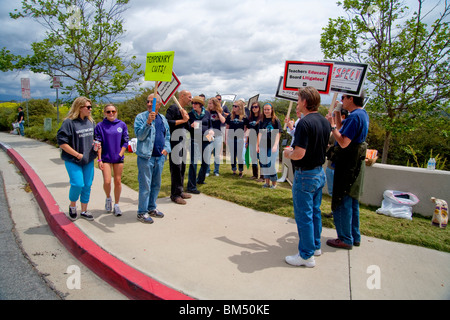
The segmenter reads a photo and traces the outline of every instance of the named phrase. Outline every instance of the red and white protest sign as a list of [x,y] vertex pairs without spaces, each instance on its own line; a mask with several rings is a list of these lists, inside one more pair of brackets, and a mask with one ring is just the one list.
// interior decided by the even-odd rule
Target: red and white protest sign
[[333,92],[335,92],[352,95],[359,96],[361,93],[366,76],[368,67],[368,65],[359,63],[336,61],[326,61],[334,64],[330,90]]
[[317,89],[322,94],[328,94],[330,90],[331,79],[333,68],[333,63],[323,62],[288,61],[286,61],[284,77],[283,89],[288,90],[295,91],[303,87],[311,86]]
[[170,99],[174,94],[178,88],[181,84],[180,80],[179,80],[174,72],[172,72],[172,80],[169,82],[159,82],[157,91],[161,98],[164,105],[165,106]]

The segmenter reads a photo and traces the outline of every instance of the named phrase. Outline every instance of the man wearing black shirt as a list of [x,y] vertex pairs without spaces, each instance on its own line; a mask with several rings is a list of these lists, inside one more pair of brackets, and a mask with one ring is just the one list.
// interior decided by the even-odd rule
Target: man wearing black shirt
[[178,204],[186,204],[185,199],[191,198],[191,196],[183,191],[185,171],[186,169],[186,150],[183,146],[186,142],[186,131],[188,128],[188,124],[189,116],[186,110],[182,109],[190,104],[192,100],[192,96],[190,92],[186,90],[180,91],[179,98],[178,98],[181,108],[174,104],[169,107],[166,113],[166,118],[169,124],[170,129],[172,153],[169,154],[169,160],[171,176],[171,195],[170,197],[172,201]]
[[320,95],[316,89],[312,87],[299,88],[299,96],[297,108],[304,116],[299,122],[296,128],[293,145],[284,149],[284,157],[291,159],[296,172],[292,189],[295,218],[299,236],[298,253],[292,256],[285,257],[286,263],[297,266],[315,267],[314,257],[321,254],[321,245],[320,240],[322,228],[320,206],[322,199],[322,189],[326,181],[325,173],[322,167],[325,161],[326,150],[331,129],[329,123],[318,111],[320,104]]

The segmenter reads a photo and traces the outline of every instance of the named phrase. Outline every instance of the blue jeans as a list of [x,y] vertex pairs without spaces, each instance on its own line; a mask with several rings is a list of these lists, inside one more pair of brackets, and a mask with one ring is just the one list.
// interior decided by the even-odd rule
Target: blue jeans
[[24,124],[23,124],[24,122],[23,121],[19,123],[19,127],[20,135],[23,136],[24,136]]
[[[214,140],[215,141],[211,142],[212,146],[212,151],[210,152],[214,152],[214,174],[219,174],[219,170],[221,161],[223,146],[223,136],[221,135],[216,135]],[[210,174],[210,166],[208,165],[207,171],[206,173]]]
[[333,213],[334,222],[336,229],[338,237],[340,240],[349,245],[353,245],[354,242],[361,242],[361,237],[359,227],[359,201],[349,196],[345,196],[341,203],[338,207]]
[[[187,190],[197,190],[197,183],[204,183],[207,171],[209,165],[210,159],[207,158],[207,155],[211,155],[211,148],[213,145],[208,142],[203,141],[201,146],[202,150],[200,154],[200,146],[198,143],[194,142],[191,143],[191,163],[189,167],[188,176]],[[201,160],[201,165],[197,178],[197,162]]]
[[161,177],[163,169],[166,156],[154,157],[149,158],[149,159],[137,156],[138,178],[139,186],[138,209],[138,214],[142,214],[156,209],[156,201],[160,191],[161,185]]
[[327,167],[326,169],[326,173],[327,185],[328,193],[331,197],[332,195],[334,180],[334,169]]
[[81,203],[87,204],[89,202],[91,190],[94,174],[94,162],[92,161],[84,165],[80,165],[70,161],[65,161],[65,166],[69,176],[70,180],[69,201],[76,202],[79,198]]
[[272,152],[272,149],[270,148],[267,149],[263,147],[260,147],[260,151],[259,156],[260,160],[261,174],[265,179],[270,179],[270,181],[274,182],[278,180],[277,173],[276,162],[278,155],[278,149],[276,152]]
[[322,189],[324,186],[326,178],[322,167],[320,166],[312,170],[295,170],[294,182],[292,188],[294,211],[299,237],[298,251],[300,255],[303,259],[307,259],[314,255],[314,251],[321,248],[321,236],[322,228],[320,207],[322,199]]

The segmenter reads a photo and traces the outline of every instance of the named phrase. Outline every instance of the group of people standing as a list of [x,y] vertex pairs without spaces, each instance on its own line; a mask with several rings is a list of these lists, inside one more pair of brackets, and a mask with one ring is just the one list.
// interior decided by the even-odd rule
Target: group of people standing
[[[220,95],[209,99],[207,105],[203,96],[192,96],[189,91],[183,89],[175,103],[167,109],[165,117],[159,112],[162,104],[160,95],[149,94],[147,101],[147,110],[137,115],[134,124],[134,130],[137,140],[136,150],[139,188],[137,219],[144,223],[153,223],[153,218],[161,218],[165,215],[157,209],[156,201],[161,187],[161,177],[165,161],[169,158],[171,181],[170,199],[175,203],[182,205],[194,194],[198,194],[197,184],[203,184],[209,172],[211,155],[214,154],[214,174],[219,175],[223,143],[228,147],[233,174],[243,177],[244,150],[248,148],[251,160],[253,179],[259,179],[258,166],[266,188],[275,188],[277,179],[276,163],[282,127],[271,104],[252,103],[246,113],[244,102],[239,100],[234,102],[231,112],[222,107]],[[291,159],[295,172],[292,190],[295,218],[299,235],[298,254],[284,258],[287,263],[296,266],[315,267],[314,256],[321,255],[321,234],[322,228],[320,208],[326,177],[323,167],[331,135],[336,139],[331,166],[334,170],[334,180],[332,192],[332,210],[338,238],[326,241],[328,245],[339,248],[349,249],[360,244],[358,200],[362,182],[369,118],[362,106],[364,97],[342,95],[343,108],[350,113],[343,122],[340,111],[323,117],[318,111],[320,104],[320,94],[312,87],[300,88],[296,115],[302,115],[295,124],[293,143],[283,151],[284,158]],[[94,172],[94,160],[98,157],[99,167],[103,171],[106,210],[121,216],[119,204],[124,155],[128,142],[128,131],[125,123],[117,119],[117,109],[113,104],[104,107],[104,120],[96,125],[91,117],[92,102],[83,96],[75,100],[57,135],[65,165],[70,178],[69,204],[69,217],[73,220],[78,218],[76,202],[81,201],[81,217],[90,220],[94,219],[87,209]],[[190,161],[186,191],[184,181],[188,153],[186,147],[188,131],[190,135]],[[111,197],[111,183],[114,175],[114,206]],[[193,105],[190,112],[185,111],[188,105]],[[197,174],[197,162],[202,163]]]

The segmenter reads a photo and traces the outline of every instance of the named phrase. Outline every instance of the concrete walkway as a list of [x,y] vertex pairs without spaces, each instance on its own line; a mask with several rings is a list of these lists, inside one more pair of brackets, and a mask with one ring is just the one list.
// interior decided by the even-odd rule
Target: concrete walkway
[[121,200],[122,218],[104,212],[104,196],[101,171],[96,169],[89,208],[95,219],[91,222],[81,219],[73,223],[67,220],[69,179],[58,149],[47,144],[23,137],[0,133],[0,145],[21,170],[31,186],[51,229],[68,250],[102,278],[128,297],[134,299],[262,300],[319,299],[450,299],[450,254],[414,246],[406,245],[363,236],[361,246],[349,251],[331,248],[325,244],[327,239],[336,237],[335,229],[324,229],[322,235],[322,256],[316,258],[316,268],[291,267],[284,262],[284,256],[296,253],[298,238],[295,220],[257,211],[201,194],[193,196],[185,206],[176,205],[167,198],[158,199],[158,207],[166,216],[149,226],[136,221],[138,193],[124,185]]

